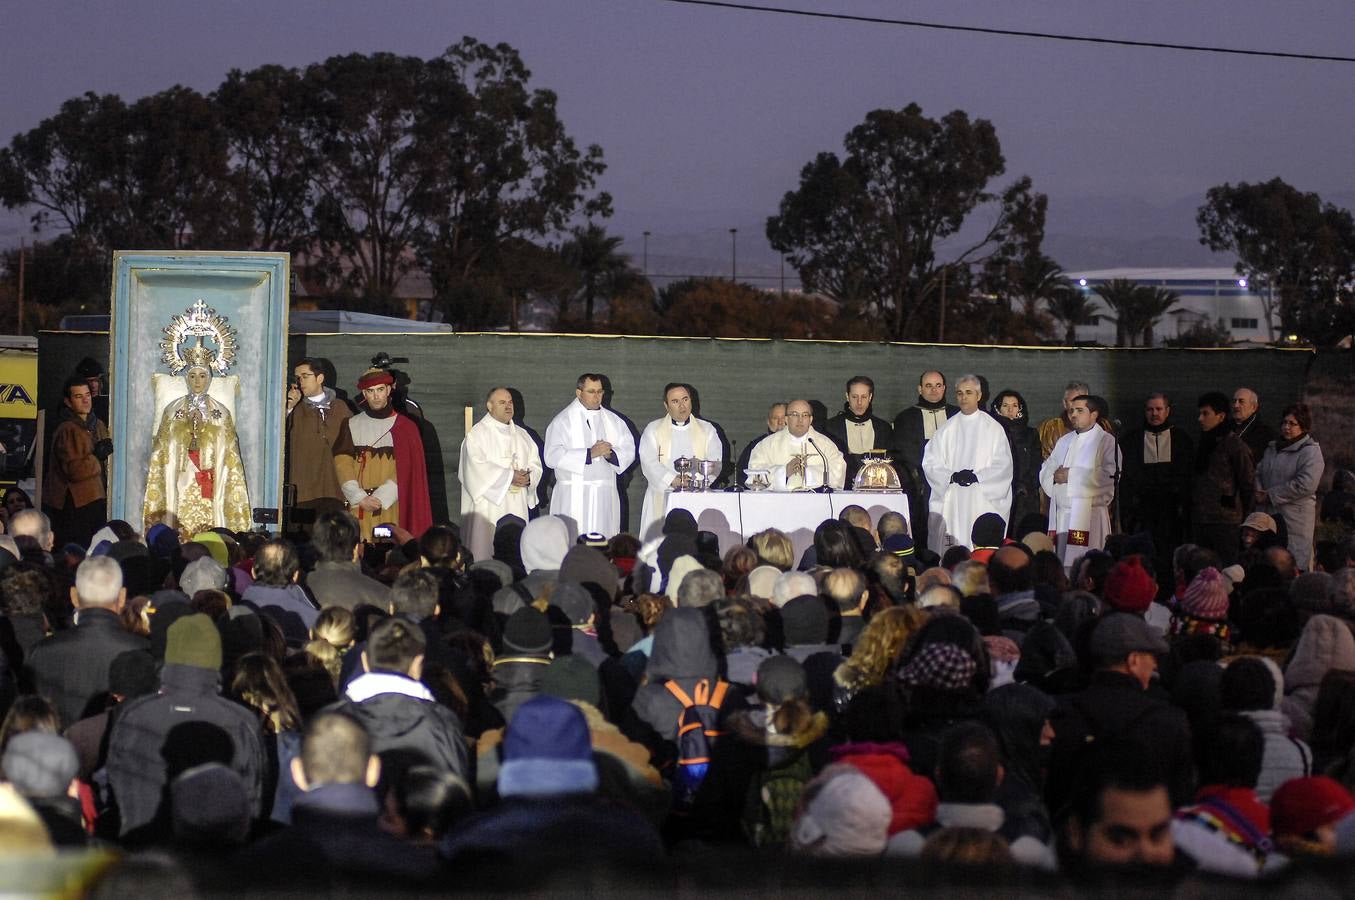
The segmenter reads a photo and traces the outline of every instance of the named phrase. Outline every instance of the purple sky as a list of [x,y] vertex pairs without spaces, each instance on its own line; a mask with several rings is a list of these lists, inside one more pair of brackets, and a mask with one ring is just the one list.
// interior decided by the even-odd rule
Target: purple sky
[[[762,222],[816,151],[840,150],[842,135],[874,108],[919,103],[930,116],[958,108],[995,122],[1012,177],[1026,172],[1051,199],[1050,237],[1069,265],[1162,263],[1151,255],[1196,254],[1192,210],[1211,184],[1279,177],[1347,204],[1355,197],[1349,174],[1355,127],[1349,100],[1355,64],[1297,62],[969,35],[682,6],[651,0],[454,0],[440,3],[355,0],[205,3],[123,0],[115,4],[44,0],[7,5],[0,35],[0,141],[34,126],[68,98],[87,90],[118,93],[129,101],[180,82],[207,92],[231,69],[273,63],[300,66],[340,53],[384,50],[430,57],[467,34],[486,42],[507,42],[519,50],[539,85],[558,92],[563,119],[575,140],[602,144],[610,167],[602,184],[613,194],[618,214],[610,225],[639,257],[641,229],[651,229],[650,260],[719,256],[730,227],[739,227],[739,256],[751,267],[775,263],[761,236]],[[1023,29],[1318,53],[1350,54],[1355,6],[1347,1],[1274,3],[1257,0],[1011,0],[1007,1],[782,0],[801,8]],[[13,243],[19,222],[0,212],[0,244]],[[1159,238],[1170,248],[1144,249]]]

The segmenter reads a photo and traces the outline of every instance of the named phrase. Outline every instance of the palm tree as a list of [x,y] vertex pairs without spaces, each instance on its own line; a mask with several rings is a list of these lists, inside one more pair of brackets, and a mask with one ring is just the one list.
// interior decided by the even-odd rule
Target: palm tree
[[1077,285],[1065,280],[1046,300],[1049,315],[1056,321],[1064,325],[1066,329],[1064,343],[1071,346],[1076,343],[1075,326],[1091,324],[1095,321],[1095,307],[1087,293]]
[[560,253],[565,262],[578,273],[581,281],[581,290],[585,306],[585,323],[592,324],[595,301],[600,295],[613,296],[638,276],[631,266],[627,255],[616,252],[623,239],[618,236],[610,236],[602,226],[590,222],[586,227],[573,229],[571,238],[561,246]]
[[1150,348],[1153,344],[1153,332],[1158,323],[1164,315],[1171,311],[1180,298],[1175,291],[1160,287],[1144,286],[1141,291],[1141,297],[1137,312],[1137,327],[1142,336],[1142,346]]
[[1109,308],[1116,323],[1116,347],[1132,346],[1131,326],[1135,321],[1135,310],[1140,301],[1140,285],[1130,279],[1114,279],[1095,288],[1095,292]]

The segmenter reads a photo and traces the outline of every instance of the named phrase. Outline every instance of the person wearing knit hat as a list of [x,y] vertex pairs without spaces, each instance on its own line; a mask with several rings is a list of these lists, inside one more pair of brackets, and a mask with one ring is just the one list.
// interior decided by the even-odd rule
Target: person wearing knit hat
[[1174,607],[1169,632],[1173,635],[1203,634],[1213,636],[1226,645],[1231,641],[1231,629],[1228,621],[1230,582],[1213,566],[1201,570],[1189,584]]
[[931,643],[920,649],[898,672],[898,680],[906,686],[928,688],[943,691],[962,691],[970,686],[976,670],[974,657],[959,645],[948,643]]
[[1309,856],[1331,856],[1340,851],[1348,852],[1343,838],[1355,828],[1355,821],[1350,821],[1350,814],[1355,811],[1355,797],[1340,783],[1329,777],[1319,776],[1292,779],[1276,790],[1270,805],[1272,831],[1279,849],[1292,857]]
[[570,633],[568,641],[561,641],[560,652],[568,652],[582,657],[594,665],[599,665],[609,657],[599,641],[596,625],[598,602],[586,587],[571,581],[561,580],[555,584],[550,593],[550,605],[563,613],[564,622],[556,621],[557,627],[563,628],[567,623]]
[[598,797],[599,776],[587,719],[578,706],[554,697],[538,696],[522,704],[512,717],[504,735],[497,785],[500,802],[490,809],[468,819],[442,841],[438,854],[457,875],[486,876],[502,888],[505,880],[551,873],[556,867],[586,859],[592,863],[652,865],[663,858],[662,842],[654,826],[630,807]]
[[333,446],[333,457],[340,488],[350,510],[360,521],[362,540],[371,541],[375,525],[397,525],[417,539],[432,523],[432,517],[424,449],[418,426],[409,417],[398,412],[392,401],[394,378],[387,369],[371,368],[364,372],[357,384],[364,402],[363,410],[342,423]]
[[32,806],[47,827],[54,844],[59,847],[85,847],[90,843],[82,823],[80,802],[70,794],[77,777],[78,761],[75,749],[65,737],[45,732],[31,731],[15,735],[9,742],[0,763],[4,777]]
[[791,828],[789,846],[795,852],[824,857],[877,857],[885,850],[892,813],[890,803],[876,785],[857,768],[843,763],[835,763],[825,768],[804,790],[799,814]]
[[523,607],[509,617],[505,625],[503,637],[504,651],[494,662],[493,669],[495,685],[489,699],[507,721],[511,721],[514,713],[523,703],[539,694],[544,673],[551,660],[553,633],[548,616],[533,607]]
[[164,661],[158,693],[125,702],[111,729],[107,761],[110,785],[120,804],[122,836],[146,827],[155,835],[169,831],[169,809],[163,802],[166,785],[176,776],[195,765],[220,759],[222,738],[230,742],[229,765],[247,785],[253,819],[264,812],[263,779],[266,763],[259,720],[251,710],[220,696],[221,639],[215,623],[205,614],[195,613],[178,618],[167,630]]
[[1109,606],[1119,611],[1142,615],[1149,609],[1157,593],[1158,587],[1154,579],[1143,566],[1141,556],[1131,555],[1116,563],[1107,577],[1103,590],[1103,598]]
[[210,762],[188,769],[172,781],[169,792],[173,832],[176,845],[213,854],[229,853],[245,843],[249,835],[251,808],[246,786],[238,774],[220,762]]
[[1000,515],[989,512],[981,515],[975,520],[971,530],[971,558],[985,564],[987,563],[997,548],[1002,544],[1006,531],[1006,524]]

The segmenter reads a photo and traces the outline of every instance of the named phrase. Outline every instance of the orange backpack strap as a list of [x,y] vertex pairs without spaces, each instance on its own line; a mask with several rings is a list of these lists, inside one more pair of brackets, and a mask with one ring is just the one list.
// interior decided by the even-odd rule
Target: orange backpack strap
[[695,683],[693,693],[693,700],[696,705],[708,705],[710,697],[710,687],[708,679],[700,679]]
[[716,686],[709,699],[709,705],[717,709],[721,707],[726,694],[729,687],[729,683],[722,680],[718,680]]
[[693,701],[679,685],[673,680],[664,681],[664,685],[675,698],[686,708],[693,706]]

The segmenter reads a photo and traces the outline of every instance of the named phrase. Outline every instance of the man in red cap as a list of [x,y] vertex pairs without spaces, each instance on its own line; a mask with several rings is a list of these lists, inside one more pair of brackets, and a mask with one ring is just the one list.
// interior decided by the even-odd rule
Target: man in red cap
[[333,450],[336,473],[347,505],[361,524],[363,540],[371,540],[376,525],[395,525],[417,538],[432,524],[424,450],[417,425],[406,416],[397,413],[390,402],[394,379],[389,370],[372,368],[365,371],[356,384],[364,396],[366,410],[344,421]]

